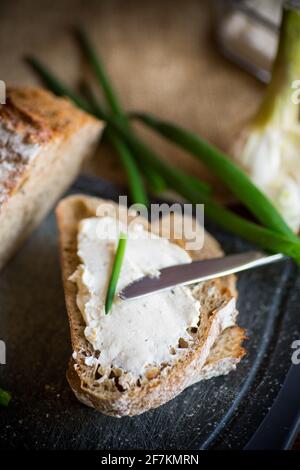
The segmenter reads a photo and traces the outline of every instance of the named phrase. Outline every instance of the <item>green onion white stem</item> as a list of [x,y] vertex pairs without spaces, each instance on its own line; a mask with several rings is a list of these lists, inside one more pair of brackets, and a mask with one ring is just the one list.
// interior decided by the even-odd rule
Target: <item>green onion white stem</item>
[[266,90],[262,102],[254,116],[243,130],[233,146],[232,155],[240,166],[246,171],[257,186],[268,195],[291,228],[297,233],[300,228],[300,138],[299,105],[295,101],[299,100],[300,94],[293,86],[294,82],[299,89],[300,69],[300,9],[295,6],[295,2],[288,2],[284,5],[277,55],[273,67],[271,80]]

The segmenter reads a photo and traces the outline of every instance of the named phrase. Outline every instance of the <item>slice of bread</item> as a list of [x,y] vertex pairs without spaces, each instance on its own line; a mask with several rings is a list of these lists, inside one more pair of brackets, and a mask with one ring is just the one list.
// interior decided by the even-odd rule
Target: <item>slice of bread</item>
[[[70,324],[72,344],[74,353],[70,362],[67,377],[71,387],[80,401],[104,413],[115,416],[135,415],[163,404],[177,395],[188,386],[200,380],[228,372],[233,369],[245,353],[241,345],[244,335],[244,331],[235,326],[236,314],[235,303],[236,293],[234,276],[201,283],[192,289],[192,293],[200,303],[199,326],[190,332],[193,339],[191,346],[182,345],[187,351],[171,366],[163,363],[160,368],[154,367],[148,371],[146,376],[127,388],[120,385],[120,371],[112,370],[108,378],[103,379],[97,358],[98,354],[84,336],[85,323],[76,303],[77,286],[68,279],[75,271],[79,263],[77,255],[77,242],[78,224],[83,218],[95,216],[100,204],[105,204],[107,216],[107,202],[97,198],[75,195],[66,198],[59,203],[56,211],[60,235],[61,257],[66,303]],[[222,252],[218,244],[209,234],[205,232],[203,249],[189,253],[198,259],[216,256],[220,256]],[[181,216],[175,216],[175,228],[183,221]],[[121,220],[127,210],[123,207],[119,216]],[[148,221],[143,221],[144,226],[149,229]],[[184,246],[186,241],[182,239],[179,243]],[[178,243],[174,236],[172,241]],[[204,230],[198,226],[199,231]],[[156,231],[154,224],[152,228]]]
[[245,335],[245,331],[241,328],[235,325],[224,330],[217,339],[210,351],[209,355],[204,365],[200,370],[197,379],[192,383],[195,383],[201,380],[205,380],[222,375],[227,375],[230,371],[235,370],[237,365],[245,354],[245,350],[242,346],[243,339],[246,339]]
[[6,104],[0,105],[0,269],[22,242],[38,224],[58,198],[68,187],[76,177],[83,161],[93,150],[103,127],[102,123],[73,106],[68,100],[56,97],[50,93],[38,88],[7,88]]

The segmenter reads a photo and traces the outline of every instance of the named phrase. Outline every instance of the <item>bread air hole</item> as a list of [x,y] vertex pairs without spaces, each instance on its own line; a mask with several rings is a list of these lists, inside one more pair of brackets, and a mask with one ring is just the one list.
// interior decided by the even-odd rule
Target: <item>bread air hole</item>
[[108,377],[109,380],[113,381],[117,389],[121,392],[125,392],[127,390],[120,384],[119,380],[120,378],[123,374],[123,370],[118,368],[112,368]]
[[100,355],[100,351],[99,350],[95,350],[94,352],[94,356],[97,360],[98,359]]
[[157,368],[154,368],[147,370],[145,374],[147,379],[150,380],[151,380],[158,376],[159,372],[159,369]]
[[115,385],[117,389],[121,392],[124,392],[125,390],[125,389],[119,382],[119,377],[115,377]]
[[188,346],[189,346],[187,341],[183,338],[179,338],[178,345],[179,348],[182,349],[188,348]]
[[191,327],[187,329],[187,332],[191,335],[195,335],[197,333],[198,329],[197,327]]
[[100,380],[103,376],[104,375],[100,372],[102,372],[100,368],[98,368],[95,373],[95,380]]

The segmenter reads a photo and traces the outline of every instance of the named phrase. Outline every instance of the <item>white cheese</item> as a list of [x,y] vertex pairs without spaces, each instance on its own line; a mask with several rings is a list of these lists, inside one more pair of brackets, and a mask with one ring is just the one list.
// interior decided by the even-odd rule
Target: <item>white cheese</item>
[[84,364],[90,367],[95,366],[99,363],[98,362],[97,359],[93,356],[87,356],[84,361],[86,363]]
[[[113,367],[122,369],[136,378],[143,375],[147,367],[175,360],[170,349],[176,350],[176,358],[185,351],[177,347],[180,337],[188,342],[192,339],[186,329],[196,327],[199,320],[200,306],[193,296],[190,289],[186,287],[177,287],[172,290],[129,301],[123,301],[117,297],[109,314],[105,315],[104,306],[107,287],[117,244],[120,233],[126,229],[121,223],[110,217],[98,218],[94,217],[83,220],[80,224],[78,236],[78,253],[81,263],[70,279],[78,284],[77,304],[86,323],[85,336],[95,350],[100,351],[98,362],[105,371]],[[150,239],[148,233],[141,225],[129,228],[125,255],[117,288],[117,293],[130,282],[147,274],[157,275],[161,268],[181,263],[191,262],[191,258],[185,250],[165,239],[152,235]]]

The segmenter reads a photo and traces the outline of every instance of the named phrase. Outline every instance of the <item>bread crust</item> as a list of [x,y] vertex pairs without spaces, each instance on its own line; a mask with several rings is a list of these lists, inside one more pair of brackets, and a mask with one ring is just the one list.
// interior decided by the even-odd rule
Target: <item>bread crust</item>
[[[88,124],[93,124],[98,127],[100,122],[91,116],[75,107],[68,99],[60,98],[45,90],[39,88],[23,87],[8,87],[6,94],[6,103],[0,106],[0,128],[10,133],[18,138],[19,144],[23,144],[24,148],[31,145],[38,145],[44,147],[57,139],[66,140],[80,128]],[[5,203],[18,189],[27,177],[30,170],[31,162],[27,155],[12,148],[4,152],[5,142],[2,142],[0,137],[0,171],[4,165],[10,169],[5,176],[5,180],[0,179],[0,211],[4,209]]]
[[[87,405],[107,414],[118,417],[126,415],[130,416],[142,413],[151,408],[157,407],[173,398],[188,386],[213,374],[212,370],[221,360],[226,361],[226,367],[220,368],[220,373],[225,373],[235,368],[236,363],[244,356],[244,350],[241,344],[244,337],[244,330],[234,327],[237,311],[229,319],[225,317],[225,308],[229,302],[233,302],[236,296],[235,281],[234,276],[202,283],[197,294],[199,299],[202,304],[200,324],[194,338],[193,347],[188,349],[186,354],[170,367],[160,371],[153,379],[141,383],[125,391],[121,391],[115,384],[102,383],[97,380],[96,369],[85,364],[85,357],[95,354],[91,345],[84,336],[84,321],[76,303],[77,286],[69,280],[70,275],[75,271],[79,262],[77,255],[77,233],[79,221],[86,217],[94,216],[99,205],[108,203],[97,198],[79,195],[74,195],[66,198],[59,203],[56,210],[60,241],[62,272],[66,301],[71,333],[72,346],[77,358],[70,360],[67,376],[70,385],[78,399]],[[193,252],[193,257],[198,259],[222,255],[222,251],[219,245],[209,234],[205,233],[204,244],[203,248],[197,253]],[[229,354],[222,354],[217,350],[208,361],[209,353],[217,339],[227,327],[237,328],[228,336],[231,340],[232,346],[228,348]],[[212,289],[215,293],[212,297],[209,293]],[[145,220],[145,226],[149,225]]]
[[69,186],[77,176],[84,160],[91,155],[100,136],[103,126],[102,122],[79,110],[64,98],[58,98],[48,92],[38,88],[7,88],[7,103],[0,106],[0,270],[51,208],[59,197]]

